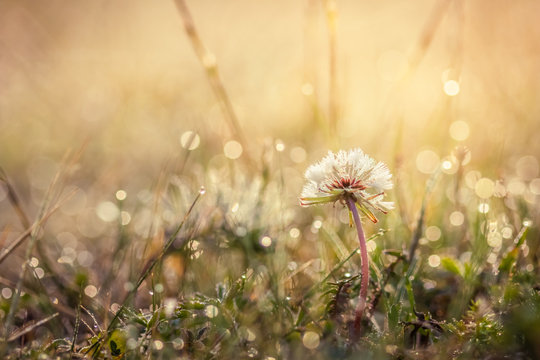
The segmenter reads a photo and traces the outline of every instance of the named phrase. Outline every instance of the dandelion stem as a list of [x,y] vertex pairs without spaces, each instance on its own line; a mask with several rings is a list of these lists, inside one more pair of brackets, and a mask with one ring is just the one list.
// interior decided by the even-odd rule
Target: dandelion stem
[[351,196],[346,196],[346,203],[353,216],[356,227],[360,247],[361,261],[361,286],[359,296],[359,300],[355,312],[355,316],[353,332],[353,336],[356,340],[361,332],[361,321],[366,305],[369,280],[369,267],[367,249],[365,236],[359,216],[356,206],[356,200]]

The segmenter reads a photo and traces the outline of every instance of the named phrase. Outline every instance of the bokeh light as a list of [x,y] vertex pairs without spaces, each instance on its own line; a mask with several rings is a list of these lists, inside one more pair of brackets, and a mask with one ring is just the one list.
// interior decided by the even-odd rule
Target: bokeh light
[[467,139],[469,137],[470,131],[469,125],[465,121],[461,120],[453,122],[450,126],[449,133],[452,138],[457,141],[463,141]]
[[431,174],[436,171],[438,167],[440,162],[440,158],[434,151],[430,150],[425,150],[418,153],[416,157],[416,166],[419,171],[425,174]]
[[441,261],[440,257],[437,255],[430,255],[428,259],[428,264],[432,267],[437,267],[440,265]]
[[491,179],[485,178],[481,178],[476,182],[475,187],[475,192],[477,196],[483,199],[487,199],[491,197],[493,194],[495,190],[495,184]]
[[452,225],[457,227],[463,225],[465,217],[464,217],[463,213],[458,211],[455,211],[450,214],[449,220],[451,224]]
[[320,342],[320,336],[315,332],[311,331],[307,331],[303,336],[302,338],[302,342],[306,348],[311,349],[315,349],[319,346]]
[[428,226],[425,230],[425,234],[426,238],[430,241],[436,241],[440,239],[441,235],[441,231],[439,227],[435,226]]
[[223,151],[226,157],[233,160],[237,159],[242,155],[243,149],[242,145],[238,142],[233,140],[227,142],[224,146]]
[[456,96],[460,91],[460,86],[458,82],[454,80],[449,80],[444,83],[444,92],[449,96]]
[[191,131],[186,131],[181,135],[180,140],[181,146],[185,149],[189,150],[193,150],[198,148],[200,144],[200,139],[199,135],[195,132]]

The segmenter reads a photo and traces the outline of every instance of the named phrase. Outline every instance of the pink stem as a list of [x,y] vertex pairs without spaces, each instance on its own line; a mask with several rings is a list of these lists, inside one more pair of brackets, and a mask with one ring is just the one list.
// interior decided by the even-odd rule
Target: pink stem
[[366,305],[367,295],[369,280],[369,263],[365,236],[359,216],[356,206],[356,200],[350,196],[346,196],[346,200],[348,208],[352,212],[357,231],[358,238],[360,246],[361,260],[361,286],[359,296],[359,300],[355,311],[354,330],[354,337],[359,337],[361,328],[361,321]]

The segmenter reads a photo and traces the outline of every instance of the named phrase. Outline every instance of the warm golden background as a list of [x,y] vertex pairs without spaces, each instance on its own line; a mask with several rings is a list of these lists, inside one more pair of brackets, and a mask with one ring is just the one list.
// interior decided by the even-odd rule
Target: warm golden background
[[[189,169],[179,181],[195,191],[201,185],[219,187],[219,177],[203,176],[209,170],[226,168],[248,156],[272,162],[271,170],[284,183],[283,201],[294,209],[302,184],[301,176],[306,167],[330,149],[357,147],[388,163],[394,171],[399,164],[403,181],[399,184],[413,214],[419,207],[425,179],[458,143],[471,149],[470,189],[481,176],[513,185],[506,189],[534,204],[540,191],[538,156],[540,152],[540,34],[538,1],[369,1],[343,0],[333,3],[310,0],[298,1],[199,0],[188,2],[199,36],[216,61],[220,75],[249,143],[238,161],[233,147],[226,146],[233,138],[206,77],[204,68],[195,54],[173,1],[4,1],[0,3],[0,163],[19,191],[30,216],[34,216],[50,181],[67,149],[79,150],[86,143],[77,173],[69,185],[79,190],[50,225],[53,232],[70,230],[71,238],[95,238],[105,231],[104,223],[116,219],[118,209],[112,204],[117,190],[127,190],[128,199],[144,199],[169,159],[184,159],[189,131],[196,132]],[[3,189],[0,195],[3,217],[1,224],[18,226]],[[330,97],[336,98],[336,138],[328,128]],[[328,19],[335,20],[335,71],[330,75],[332,31]],[[493,192],[492,183],[487,185],[488,198]]]
[[[404,344],[406,321],[420,319],[416,309],[460,330],[443,345],[432,344],[432,354],[457,354],[457,347],[477,358],[513,357],[519,348],[537,359],[539,330],[540,222],[540,0],[396,0],[388,1],[328,0],[0,0],[0,225],[0,358],[9,352],[19,359],[24,346],[39,347],[55,338],[68,343],[66,351],[82,353],[98,326],[113,329],[111,318],[124,303],[146,322],[162,304],[170,316],[195,298],[208,304],[192,308],[191,324],[170,319],[175,330],[167,337],[149,323],[129,336],[135,353],[140,330],[150,335],[159,358],[177,355],[187,341],[208,331],[199,324],[214,322],[199,358],[246,358],[270,353],[274,358],[307,358],[316,349],[348,348],[350,332],[326,327],[340,311],[345,320],[351,313],[360,260],[355,254],[358,244],[342,205],[301,208],[298,203],[305,169],[331,150],[361,147],[367,154],[389,165],[396,186],[387,196],[397,207],[376,224],[364,221],[372,267],[373,323],[387,332],[370,331],[365,339],[380,347],[382,358],[418,358],[417,354],[396,356]],[[12,251],[14,240],[49,208],[68,193],[72,195],[48,220],[44,229]],[[206,191],[178,235],[174,231],[204,184]],[[1,336],[23,329],[6,348]],[[479,355],[474,348],[481,342],[495,356]],[[227,286],[236,289],[231,292],[231,307],[221,298]],[[33,329],[26,326],[41,318],[51,322]],[[20,199],[9,197],[8,179]],[[225,341],[223,335],[237,327],[238,333]],[[282,356],[278,354],[305,348],[307,352]],[[47,192],[56,173],[62,176]],[[59,355],[60,347],[42,354]],[[231,113],[222,112],[229,100]],[[185,334],[185,323],[195,333]]]

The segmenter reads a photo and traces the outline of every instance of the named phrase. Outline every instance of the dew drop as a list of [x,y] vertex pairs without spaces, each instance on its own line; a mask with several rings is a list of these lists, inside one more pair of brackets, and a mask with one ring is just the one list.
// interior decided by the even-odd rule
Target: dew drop
[[318,334],[314,332],[310,331],[307,331],[304,335],[302,339],[303,344],[306,348],[311,349],[315,349],[319,346],[320,342],[320,338]]

